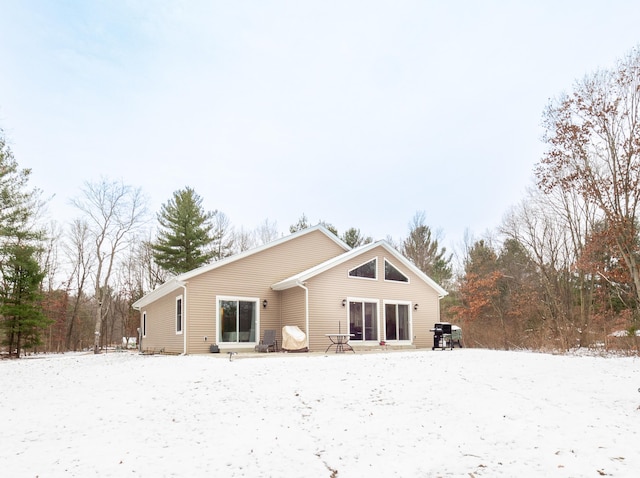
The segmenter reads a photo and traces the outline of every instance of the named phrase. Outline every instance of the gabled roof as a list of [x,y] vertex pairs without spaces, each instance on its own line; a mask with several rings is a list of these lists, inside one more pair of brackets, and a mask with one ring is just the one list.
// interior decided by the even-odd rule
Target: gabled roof
[[328,260],[320,264],[272,285],[272,290],[283,290],[299,286],[309,279],[341,264],[353,258],[366,253],[371,250],[377,247],[382,247],[393,256],[395,260],[400,262],[436,291],[441,298],[449,294],[445,290],[432,279],[419,269],[410,261],[398,252],[385,240],[381,240],[351,250],[334,258]]
[[313,232],[318,231],[323,233],[346,251],[349,251],[350,247],[331,232],[320,224],[313,227],[301,230],[297,232],[271,242],[212,263],[181,274],[170,279],[166,282],[134,303],[132,307],[137,310],[172,292],[181,287],[185,286],[187,281],[192,278],[261,252]]

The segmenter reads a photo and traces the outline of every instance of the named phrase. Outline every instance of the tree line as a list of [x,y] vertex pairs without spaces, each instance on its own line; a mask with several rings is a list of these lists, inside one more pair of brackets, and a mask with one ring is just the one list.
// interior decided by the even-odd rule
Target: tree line
[[571,91],[563,93],[550,101],[543,114],[544,139],[546,151],[535,167],[535,182],[524,200],[509,211],[497,231],[484,238],[465,242],[461,273],[455,289],[455,299],[448,303],[447,316],[464,324],[472,345],[506,348],[564,349],[591,346],[620,348],[637,353],[640,327],[640,243],[638,218],[640,195],[640,49],[636,48],[616,63],[615,67],[594,72],[575,82]]
[[[637,333],[640,328],[640,241],[637,216],[640,193],[640,51],[636,48],[610,69],[598,71],[575,83],[572,90],[551,100],[542,115],[547,150],[534,169],[535,180],[524,199],[508,211],[497,229],[475,239],[468,233],[455,257],[441,245],[442,235],[427,225],[425,211],[418,211],[409,224],[406,238],[386,238],[406,257],[451,293],[442,300],[442,320],[462,324],[466,345],[499,348],[562,349],[600,345],[638,351]],[[197,192],[188,186],[173,193],[153,218],[141,189],[105,178],[86,183],[72,202],[78,215],[69,225],[41,224],[42,193],[28,186],[30,170],[20,169],[0,129],[0,338],[6,354],[19,355],[23,351],[101,350],[110,345],[121,345],[122,338],[138,337],[139,316],[130,305],[172,276],[280,238],[277,225],[267,219],[254,230],[233,227],[223,211],[206,211]],[[319,222],[353,248],[373,241],[356,226],[340,233],[329,222]],[[292,233],[312,225],[304,213],[288,230]]]
[[[272,241],[280,237],[276,224],[266,220],[254,230],[234,229],[224,212],[205,210],[200,196],[190,186],[174,192],[155,215],[155,222],[141,189],[105,178],[84,184],[79,193],[71,202],[79,216],[65,226],[53,223],[43,227],[41,193],[28,185],[30,170],[20,170],[11,150],[0,134],[0,202],[0,233],[2,241],[0,264],[2,295],[0,299],[0,337],[6,355],[18,356],[25,351],[61,351],[93,349],[96,354],[110,346],[126,346],[138,338],[139,316],[132,308],[133,303],[171,277]],[[371,242],[372,238],[353,226],[341,235],[331,224],[319,221],[353,248]],[[304,213],[288,230],[292,233],[312,226]],[[431,239],[429,228],[422,223],[425,215],[418,215],[416,224],[423,238]]]

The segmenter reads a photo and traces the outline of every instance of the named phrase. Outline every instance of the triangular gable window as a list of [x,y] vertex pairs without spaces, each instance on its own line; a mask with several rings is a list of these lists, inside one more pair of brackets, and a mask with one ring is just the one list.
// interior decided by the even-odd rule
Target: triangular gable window
[[348,274],[351,277],[365,278],[372,279],[376,279],[377,259],[375,258],[355,268],[350,270]]
[[408,277],[401,272],[394,266],[385,259],[385,280],[392,281],[403,282],[407,283],[409,281]]

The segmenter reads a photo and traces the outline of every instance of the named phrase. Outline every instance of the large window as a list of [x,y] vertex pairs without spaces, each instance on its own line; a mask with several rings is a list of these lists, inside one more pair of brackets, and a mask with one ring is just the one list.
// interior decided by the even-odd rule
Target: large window
[[256,339],[258,299],[245,299],[225,298],[218,300],[219,319],[220,341],[223,343],[255,343]]
[[365,300],[353,300],[349,302],[349,333],[354,335],[351,339],[357,341],[378,341],[378,333],[377,302],[369,302]]
[[182,334],[183,320],[183,301],[182,296],[176,298],[176,333],[180,334],[181,332]]
[[385,340],[389,341],[402,340],[411,340],[411,336],[409,316],[409,304],[397,303],[385,303]]
[[385,259],[385,280],[390,281],[401,282],[405,282],[405,283],[409,282],[409,279],[393,265]]
[[350,270],[348,274],[351,277],[363,278],[372,279],[376,279],[377,259],[373,259]]

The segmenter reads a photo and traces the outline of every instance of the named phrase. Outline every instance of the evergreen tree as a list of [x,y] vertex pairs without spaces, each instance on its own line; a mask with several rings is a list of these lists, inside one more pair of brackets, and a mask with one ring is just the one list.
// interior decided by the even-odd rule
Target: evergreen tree
[[360,229],[352,227],[347,230],[343,234],[341,238],[344,242],[352,248],[358,247],[373,242],[373,239],[370,237],[366,237],[362,235]]
[[38,207],[38,191],[27,189],[29,177],[31,173],[31,169],[19,169],[18,164],[6,142],[2,131],[0,128],[0,241],[4,244],[8,240],[13,241],[14,239],[27,240],[37,239],[41,234],[30,230],[29,223]]
[[[305,229],[311,228],[313,226],[309,222],[307,215],[303,213],[301,217],[299,218],[297,223],[290,226],[289,229],[292,234]],[[331,224],[323,220],[322,220],[317,224],[321,225],[336,236],[338,236],[338,230]]]
[[43,238],[43,233],[35,228],[32,221],[39,207],[39,190],[28,190],[29,169],[20,169],[0,129],[0,338],[4,344],[9,346],[10,353],[16,350],[19,356],[21,348],[34,346],[40,343],[40,331],[49,323],[42,313],[37,294],[44,276],[36,259],[38,241]]
[[8,345],[10,354],[15,350],[18,358],[22,349],[35,347],[42,344],[41,333],[44,329],[54,322],[43,314],[40,303],[41,297],[39,292],[42,281],[45,275],[35,257],[37,251],[35,247],[17,244],[6,248],[5,253],[6,260],[1,264],[3,283],[1,298],[0,313],[2,317],[0,324],[4,332],[4,338],[3,345]]
[[307,216],[303,213],[301,217],[299,218],[297,223],[289,227],[290,233],[292,234],[302,230],[310,228],[311,226],[309,223]]
[[338,231],[336,227],[332,225],[332,224],[325,221],[320,221],[319,224],[326,228],[329,232],[333,233],[335,236],[339,237]]
[[208,212],[203,209],[201,197],[192,189],[188,187],[184,189],[174,192],[173,197],[163,205],[157,216],[161,228],[155,242],[152,246],[154,260],[161,267],[172,274],[180,274],[204,265],[216,257],[215,251],[211,249],[211,245],[217,240],[211,233],[214,228],[213,220],[218,211]]
[[444,285],[452,278],[451,255],[446,256],[446,248],[440,248],[437,238],[432,236],[431,229],[425,223],[425,217],[424,212],[420,212],[415,215],[412,223],[410,229],[409,237],[402,242],[402,253],[409,259],[423,272],[440,284]]

